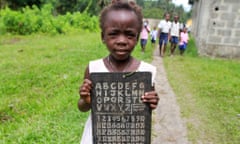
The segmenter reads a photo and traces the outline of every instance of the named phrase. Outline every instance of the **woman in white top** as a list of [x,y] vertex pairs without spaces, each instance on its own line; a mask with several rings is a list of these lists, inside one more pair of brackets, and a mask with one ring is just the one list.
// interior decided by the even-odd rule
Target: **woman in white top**
[[[91,61],[86,69],[83,83],[80,88],[79,92],[80,94],[80,98],[78,102],[78,107],[80,111],[84,112],[89,111],[91,106],[90,93],[92,87],[92,83],[88,75],[93,72],[128,72],[143,71],[147,71],[152,73],[152,79],[154,79],[156,72],[156,68],[153,66],[142,61],[139,61],[130,55],[134,49],[137,44],[139,36],[142,26],[142,16],[140,8],[136,4],[132,2],[113,1],[108,7],[104,8],[101,14],[100,19],[101,34],[103,43],[105,44],[109,51],[109,55],[106,57],[95,61]],[[141,98],[144,103],[149,103],[150,109],[156,109],[159,99],[155,90],[151,90],[153,91],[146,92]],[[91,117],[90,115],[85,126],[80,144],[92,144],[92,130]]]

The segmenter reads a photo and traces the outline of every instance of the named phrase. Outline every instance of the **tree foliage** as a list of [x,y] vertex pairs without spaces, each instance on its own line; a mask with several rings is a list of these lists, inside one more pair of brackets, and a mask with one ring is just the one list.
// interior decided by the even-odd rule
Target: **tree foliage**
[[[109,0],[1,0],[1,8],[7,6],[13,9],[20,9],[26,6],[33,7],[31,6],[35,5],[39,8],[40,8],[45,4],[50,4],[53,6],[53,10],[55,14],[67,14],[65,13],[70,12],[72,13],[77,11],[82,12],[86,12],[90,14],[91,15],[98,15],[101,9],[111,1]],[[141,6],[143,9],[144,16],[150,18],[162,18],[164,13],[168,12],[169,13],[173,15],[177,14],[181,17],[180,18],[181,21],[185,21],[190,17],[189,13],[184,12],[184,10],[182,6],[176,6],[168,0],[136,0],[137,4]]]
[[[108,4],[109,4],[110,0],[0,0],[1,7],[0,20],[0,27],[8,32],[11,32],[21,34],[29,34],[37,32],[47,32],[49,31],[59,33],[64,33],[73,27],[78,27],[84,29],[90,30],[94,30],[98,28],[98,21],[97,17],[92,19],[91,16],[98,16],[101,9]],[[137,0],[137,2],[142,8],[144,17],[147,18],[163,19],[164,13],[169,12],[173,19],[173,15],[179,15],[180,19],[180,22],[185,23],[190,16],[191,18],[191,12],[187,13],[184,11],[183,6],[176,6],[168,0]]]
[[147,0],[149,1],[145,1],[143,11],[144,17],[149,18],[153,18],[160,19],[164,18],[164,14],[166,13],[170,13],[172,19],[174,15],[178,15],[180,17],[180,21],[184,23],[188,19],[191,17],[191,12],[185,12],[183,6],[176,6],[168,0],[157,0],[159,1],[153,0]]

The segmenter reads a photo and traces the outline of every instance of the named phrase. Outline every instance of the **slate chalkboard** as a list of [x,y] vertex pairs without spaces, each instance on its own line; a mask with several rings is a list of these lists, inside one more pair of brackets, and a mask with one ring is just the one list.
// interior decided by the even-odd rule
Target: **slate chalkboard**
[[151,91],[151,72],[135,72],[133,73],[93,73],[89,76],[93,83],[93,87],[91,93],[91,100],[93,135],[93,143],[96,144],[150,144],[151,139],[151,110],[148,104],[142,103],[141,96],[145,93],[143,92]]

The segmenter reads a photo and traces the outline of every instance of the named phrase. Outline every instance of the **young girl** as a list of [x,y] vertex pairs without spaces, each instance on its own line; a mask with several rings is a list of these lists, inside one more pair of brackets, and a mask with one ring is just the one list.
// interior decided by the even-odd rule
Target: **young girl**
[[145,52],[146,44],[147,46],[148,36],[149,32],[151,31],[148,23],[148,20],[145,20],[143,24],[143,25],[140,35],[140,43],[142,52]]
[[182,32],[180,34],[180,41],[179,45],[180,55],[183,55],[184,51],[186,50],[189,37],[188,36],[187,28],[185,27],[184,27]]
[[157,29],[155,25],[153,29],[150,33],[151,39],[152,47],[155,47],[155,45],[157,38]]
[[[135,3],[131,2],[123,2],[118,0],[117,2],[113,1],[108,7],[104,8],[102,12],[100,17],[101,37],[103,42],[106,46],[109,51],[109,55],[104,58],[96,60],[90,62],[85,72],[83,84],[81,86],[79,91],[80,97],[78,104],[79,111],[85,112],[90,110],[91,104],[90,95],[91,95],[90,91],[92,87],[92,83],[89,78],[89,74],[93,72],[126,72],[143,71],[147,71],[152,73],[152,79],[154,79],[156,72],[156,68],[149,64],[138,60],[131,56],[131,54],[137,44],[139,36],[142,26],[142,15],[139,7]],[[145,93],[141,98],[143,102],[148,103],[151,109],[156,109],[159,99],[156,92],[154,90]],[[80,144],[92,144],[92,129],[91,114],[86,123]]]

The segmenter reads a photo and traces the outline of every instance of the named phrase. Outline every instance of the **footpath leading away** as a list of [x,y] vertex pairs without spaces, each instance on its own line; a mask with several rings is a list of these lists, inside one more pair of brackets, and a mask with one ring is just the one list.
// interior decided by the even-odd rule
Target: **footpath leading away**
[[153,59],[152,64],[157,67],[157,72],[156,83],[155,87],[160,97],[160,101],[157,108],[153,111],[152,121],[152,144],[188,144],[187,133],[186,127],[184,121],[181,119],[180,114],[180,110],[178,105],[176,101],[176,97],[169,83],[164,69],[163,62],[162,58],[159,56],[159,52],[157,47],[153,55]]

